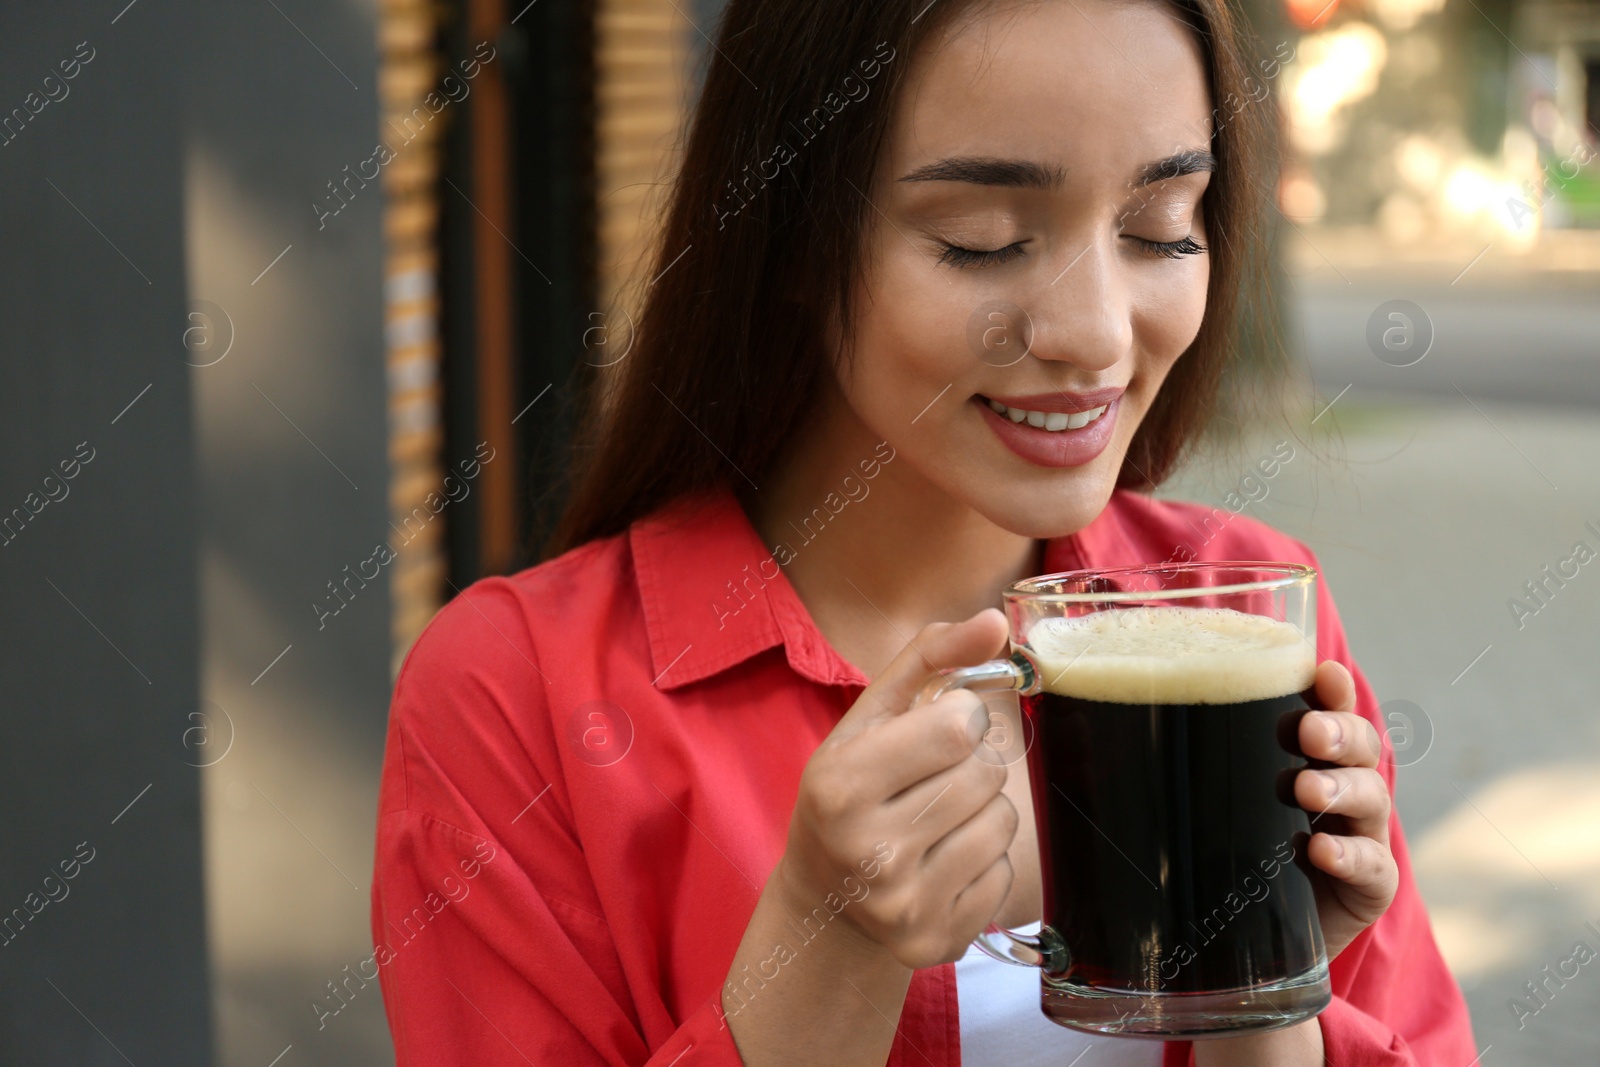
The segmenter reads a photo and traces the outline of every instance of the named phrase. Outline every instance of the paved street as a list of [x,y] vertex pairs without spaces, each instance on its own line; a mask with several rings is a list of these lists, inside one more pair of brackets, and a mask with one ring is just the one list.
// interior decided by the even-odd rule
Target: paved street
[[[1481,397],[1600,409],[1600,289],[1594,274],[1527,277],[1485,293],[1479,286],[1464,292],[1450,287],[1448,278],[1421,280],[1362,276],[1349,284],[1318,282],[1300,308],[1300,329],[1307,356],[1330,397],[1347,382],[1371,390],[1418,394]],[[1364,333],[1375,310],[1395,300],[1407,300],[1424,312],[1416,324],[1419,342],[1432,329],[1432,348],[1413,366],[1395,366],[1373,357]],[[1386,329],[1398,322],[1382,316]],[[1395,363],[1408,362],[1396,354]]]

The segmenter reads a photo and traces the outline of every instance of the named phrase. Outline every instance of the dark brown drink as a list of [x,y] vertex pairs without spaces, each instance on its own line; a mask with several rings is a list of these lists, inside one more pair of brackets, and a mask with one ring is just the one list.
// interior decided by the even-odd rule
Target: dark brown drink
[[1133,607],[1041,622],[1029,637],[1043,690],[1023,702],[1035,731],[1029,757],[1043,875],[1043,923],[1061,939],[1044,977],[1044,1010],[1051,1015],[1052,997],[1070,998],[1071,1025],[1166,1035],[1233,1029],[1319,1009],[1327,1002],[1324,950],[1310,882],[1300,857],[1309,834],[1308,815],[1293,803],[1288,783],[1304,761],[1289,750],[1315,668],[1314,652],[1292,625],[1224,608]]

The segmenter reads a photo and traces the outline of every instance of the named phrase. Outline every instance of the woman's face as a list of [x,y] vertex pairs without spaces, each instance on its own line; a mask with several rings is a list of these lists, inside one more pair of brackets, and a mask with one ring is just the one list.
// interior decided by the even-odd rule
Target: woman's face
[[856,416],[932,483],[1008,530],[1031,537],[1055,537],[1087,526],[1108,501],[1129,444],[1164,379],[1201,325],[1209,275],[1201,199],[1210,178],[1210,102],[1199,45],[1161,2],[1076,0],[975,8],[913,60],[871,189],[864,275],[858,290],[855,360],[838,366],[840,388]]

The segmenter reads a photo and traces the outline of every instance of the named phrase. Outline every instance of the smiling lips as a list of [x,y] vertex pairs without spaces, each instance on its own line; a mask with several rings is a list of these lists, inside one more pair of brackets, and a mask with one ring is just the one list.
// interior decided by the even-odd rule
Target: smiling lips
[[1047,412],[1008,406],[990,397],[988,404],[992,410],[1011,419],[1015,423],[1026,421],[1030,426],[1052,432],[1082,428],[1101,416],[1106,410],[1108,405],[1102,405],[1079,413]]
[[1057,468],[1083,465],[1098,456],[1110,441],[1124,386],[1083,393],[1054,393],[1004,397],[973,396],[972,400],[978,407],[981,415],[1002,443],[1021,458],[1038,465]]

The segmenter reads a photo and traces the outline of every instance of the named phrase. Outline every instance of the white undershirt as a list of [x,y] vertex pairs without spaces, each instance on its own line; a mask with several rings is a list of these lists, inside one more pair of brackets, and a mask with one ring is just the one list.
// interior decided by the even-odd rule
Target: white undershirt
[[[1036,968],[1010,965],[993,959],[973,945],[955,965],[962,1066],[967,1067],[1098,1067],[1161,1067],[1163,1046],[1161,1042],[1086,1034],[1051,1022],[1040,1009],[1040,974]],[[1035,922],[1017,932],[1037,934],[1040,924]]]

